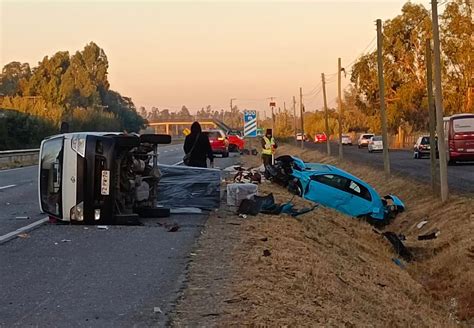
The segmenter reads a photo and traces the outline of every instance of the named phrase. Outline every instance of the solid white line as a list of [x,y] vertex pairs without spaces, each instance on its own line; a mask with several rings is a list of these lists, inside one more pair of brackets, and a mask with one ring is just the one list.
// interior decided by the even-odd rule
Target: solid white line
[[184,161],[180,161],[174,164],[172,164],[172,166],[176,166],[182,164],[183,162]]
[[16,186],[15,184],[11,184],[13,185],[9,185],[0,187],[0,190],[10,188]]
[[19,234],[24,233],[30,231],[43,224],[49,220],[49,217],[44,217],[46,218],[41,219],[30,224],[24,227],[22,227],[12,232],[6,234],[2,236],[0,236],[0,244],[2,244],[18,236]]

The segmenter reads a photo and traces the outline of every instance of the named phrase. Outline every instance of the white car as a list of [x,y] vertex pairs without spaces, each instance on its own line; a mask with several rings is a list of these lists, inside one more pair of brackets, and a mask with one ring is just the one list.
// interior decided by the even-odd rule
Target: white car
[[371,133],[367,134],[361,134],[358,140],[358,148],[367,147],[369,142],[370,138],[374,136],[374,134],[370,134]]
[[349,135],[345,134],[342,135],[342,139],[341,141],[342,145],[352,145],[352,139]]
[[383,151],[383,145],[382,136],[374,136],[370,138],[368,144],[368,152],[381,151]]

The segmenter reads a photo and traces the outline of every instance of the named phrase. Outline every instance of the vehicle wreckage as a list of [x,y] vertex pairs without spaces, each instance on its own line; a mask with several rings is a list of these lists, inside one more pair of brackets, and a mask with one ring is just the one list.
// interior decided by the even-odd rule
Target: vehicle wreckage
[[170,144],[172,137],[168,135],[152,134],[137,135],[112,132],[83,132],[62,134],[49,137],[43,140],[40,148],[38,194],[41,211],[55,220],[84,224],[138,224],[138,218],[169,217],[171,208],[177,208],[185,206],[206,209],[213,209],[219,207],[220,187],[220,170],[158,164],[158,144]]
[[332,165],[317,163],[306,163],[297,157],[285,155],[276,158],[275,164],[266,167],[266,178],[287,188],[291,192],[303,198],[336,210],[353,217],[365,219],[374,224],[385,224],[395,217],[397,213],[404,211],[405,205],[398,197],[391,195],[380,197],[374,188],[360,179]]

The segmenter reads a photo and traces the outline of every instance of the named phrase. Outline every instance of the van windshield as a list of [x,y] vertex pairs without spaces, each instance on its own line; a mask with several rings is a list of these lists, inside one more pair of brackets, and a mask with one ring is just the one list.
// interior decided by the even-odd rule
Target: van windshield
[[44,142],[42,147],[40,163],[40,199],[43,210],[47,213],[60,217],[61,211],[61,190],[62,182],[61,180],[63,156],[63,138],[54,138]]
[[457,118],[453,119],[453,124],[454,132],[461,132],[459,133],[466,132],[474,132],[474,117],[467,117],[463,118]]

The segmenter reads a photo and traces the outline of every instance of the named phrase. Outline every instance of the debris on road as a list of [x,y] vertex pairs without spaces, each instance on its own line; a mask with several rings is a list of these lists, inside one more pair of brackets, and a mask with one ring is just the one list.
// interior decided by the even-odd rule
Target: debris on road
[[20,219],[25,220],[26,219],[30,219],[30,217],[28,216],[18,216],[14,218],[16,219]]
[[19,238],[25,239],[30,238],[30,235],[26,233],[21,233],[17,235]]
[[154,313],[158,313],[162,314],[163,313],[160,307],[154,307]]
[[248,199],[257,194],[258,188],[257,184],[247,183],[231,183],[227,185],[227,205],[232,206],[240,206],[240,204],[244,199]]
[[66,242],[70,242],[73,240],[66,239],[62,239],[61,242],[65,243]]
[[98,225],[97,228],[99,230],[109,230],[109,227],[106,225]]
[[418,236],[418,240],[428,240],[435,239],[440,235],[440,231],[439,229],[435,229],[425,234],[421,235]]
[[168,228],[168,232],[174,232],[178,231],[180,227],[178,226],[180,225],[174,224],[172,226]]
[[263,250],[263,256],[266,257],[270,256],[271,254],[271,253],[268,249],[264,249],[266,250]]

